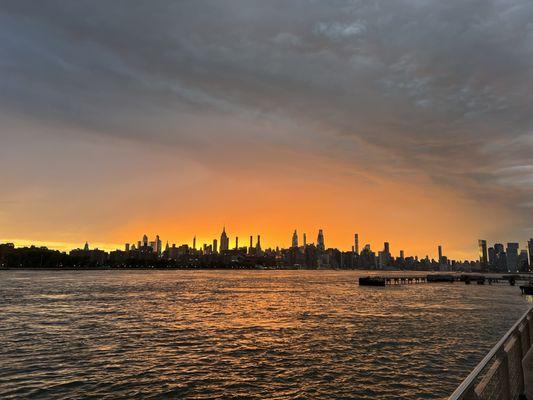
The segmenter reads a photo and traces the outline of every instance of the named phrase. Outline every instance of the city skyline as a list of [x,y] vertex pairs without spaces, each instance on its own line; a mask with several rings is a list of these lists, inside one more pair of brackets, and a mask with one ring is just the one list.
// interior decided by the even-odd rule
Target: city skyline
[[355,226],[376,247],[384,237],[412,254],[435,254],[434,243],[442,243],[453,258],[474,258],[478,252],[474,238],[518,240],[533,236],[533,121],[530,110],[531,62],[533,54],[530,18],[533,5],[525,0],[450,3],[440,1],[310,2],[299,0],[290,3],[248,1],[135,3],[125,8],[120,3],[51,1],[35,4],[24,0],[3,2],[0,11],[0,111],[0,167],[3,171],[0,195],[0,240],[68,248],[87,240],[109,249],[144,231],[189,242],[191,233],[206,241],[215,234],[211,227],[227,224],[243,239],[252,227],[262,233],[266,245],[287,242],[286,232],[297,226],[308,233],[324,228],[333,247],[349,247]]
[[[278,244],[263,247],[265,243],[260,234],[241,237],[245,239],[249,237],[249,243],[244,240],[239,241],[239,235],[231,236],[226,230],[226,225],[223,225],[220,236],[205,240],[194,235],[190,241],[176,241],[169,238],[162,240],[159,234],[154,234],[153,238],[145,232],[139,241],[128,242],[108,248],[99,246],[98,242],[92,242],[92,249],[105,251],[111,253],[115,251],[134,251],[143,248],[148,248],[160,256],[171,247],[178,248],[185,246],[193,250],[197,250],[206,254],[216,254],[234,250],[257,250],[282,251],[294,248],[304,249],[308,246],[316,247],[318,251],[324,252],[330,250],[358,254],[365,250],[370,251],[380,247],[368,243],[360,244],[360,238],[359,233],[353,233],[351,246],[344,248],[326,245],[324,230],[319,228],[317,234],[316,241],[307,240],[307,232],[302,232],[299,237],[298,229],[294,229],[287,246]],[[426,252],[425,256],[407,253],[401,246],[397,247],[396,252],[390,250],[390,241],[382,241],[384,248],[377,253],[376,259],[379,264],[386,265],[389,257],[403,259],[405,254],[416,259],[423,259],[436,261],[441,264],[451,260],[455,262],[479,262],[480,266],[491,267],[508,268],[509,272],[518,271],[520,263],[526,263],[528,268],[533,265],[533,238],[525,239],[521,242],[509,242],[495,243],[492,247],[488,247],[487,240],[481,238],[477,242],[477,258],[455,258],[445,255],[442,244],[436,244],[436,257],[430,252]],[[65,247],[61,246],[56,247],[47,245],[43,243],[16,243],[0,239],[0,243],[11,243],[20,248],[27,247],[41,247],[65,252],[81,250],[80,246]],[[85,252],[89,250],[89,241],[86,241],[83,247]],[[525,244],[522,248],[520,243]]]

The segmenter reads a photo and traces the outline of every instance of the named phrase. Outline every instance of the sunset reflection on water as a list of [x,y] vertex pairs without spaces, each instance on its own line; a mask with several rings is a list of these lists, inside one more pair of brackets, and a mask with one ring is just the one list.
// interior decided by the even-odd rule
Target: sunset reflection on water
[[76,398],[81,397],[126,398],[271,398],[279,399],[314,398],[440,398],[450,393],[501,336],[529,306],[518,288],[504,285],[424,284],[382,288],[358,287],[358,271],[104,271],[64,272],[2,271],[0,275],[0,333],[2,337],[0,376],[0,397]]

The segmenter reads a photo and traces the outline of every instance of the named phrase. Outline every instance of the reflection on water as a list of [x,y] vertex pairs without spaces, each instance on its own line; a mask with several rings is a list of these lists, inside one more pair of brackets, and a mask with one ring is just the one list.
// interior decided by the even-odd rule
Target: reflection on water
[[0,275],[0,398],[193,398],[197,399],[220,398],[326,399],[347,398],[439,398],[448,395],[528,306],[517,287],[455,284],[424,284],[384,288],[358,287],[358,272],[330,271],[183,271],[146,272],[107,271],[57,272],[3,271]]

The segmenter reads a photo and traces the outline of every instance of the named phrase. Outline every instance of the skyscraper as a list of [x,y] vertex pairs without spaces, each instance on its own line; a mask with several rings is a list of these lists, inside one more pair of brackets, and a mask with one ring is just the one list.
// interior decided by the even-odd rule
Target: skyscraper
[[261,251],[261,248],[260,235],[257,236],[256,251],[258,255]]
[[226,227],[223,227],[223,231],[220,238],[220,252],[221,252],[229,250],[229,239],[226,233],[225,228]]
[[159,255],[161,255],[162,249],[162,243],[158,234],[157,236],[156,234],[155,245],[154,251]]
[[235,243],[235,249],[237,250],[239,247],[239,241],[238,236],[236,236]]
[[487,256],[487,244],[486,240],[481,240],[481,238],[478,242],[479,252],[479,257],[480,263],[482,266],[486,266],[488,261]]
[[442,250],[442,246],[440,245],[438,245],[438,259],[439,263],[442,263],[442,256],[443,258]]
[[298,239],[297,230],[294,230],[294,232],[292,236],[292,246],[293,248],[297,248],[298,246]]
[[306,236],[306,233],[304,233],[303,236],[303,243],[304,249],[307,245]]
[[146,234],[144,235],[143,236],[143,240],[142,238],[143,244],[142,242],[143,246],[143,247],[147,247],[148,245],[148,238]]
[[509,272],[513,272],[513,273],[518,271],[518,252],[519,244],[517,243],[507,243],[506,254],[507,252],[507,269]]
[[217,253],[218,251],[218,243],[217,239],[214,239],[213,242],[212,246],[213,248],[213,253]]
[[359,254],[359,238],[358,233],[355,233],[354,238],[354,250],[355,254]]
[[196,250],[196,236],[194,236],[193,239],[193,250]]
[[532,267],[533,267],[533,238],[529,240],[528,240],[527,244],[529,256],[529,266]]
[[317,249],[321,251],[324,251],[325,249],[324,237],[322,228],[321,230],[320,228],[319,231],[317,239]]

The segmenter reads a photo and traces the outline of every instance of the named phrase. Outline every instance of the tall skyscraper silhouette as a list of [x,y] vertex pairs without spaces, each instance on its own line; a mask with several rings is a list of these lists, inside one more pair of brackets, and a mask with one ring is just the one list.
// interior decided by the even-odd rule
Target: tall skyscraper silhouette
[[528,240],[527,244],[529,256],[529,264],[532,269],[533,267],[533,237],[532,239]]
[[482,266],[486,266],[488,262],[487,245],[487,244],[486,240],[481,240],[481,238],[478,242],[479,252],[479,256],[480,262]]
[[321,251],[324,251],[325,249],[324,237],[323,230],[321,229],[319,229],[319,231],[317,239],[317,249]]
[[294,232],[292,236],[292,247],[298,247],[298,239],[297,230],[294,230]]
[[229,250],[229,239],[226,233],[225,228],[224,226],[223,229],[220,239],[220,252]]
[[517,243],[507,243],[506,253],[507,259],[507,270],[510,272],[514,273],[518,271],[518,252],[519,244]]
[[355,233],[354,238],[354,250],[355,254],[359,254],[359,237],[358,233]]

